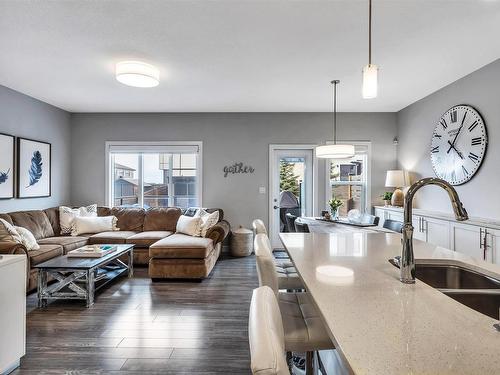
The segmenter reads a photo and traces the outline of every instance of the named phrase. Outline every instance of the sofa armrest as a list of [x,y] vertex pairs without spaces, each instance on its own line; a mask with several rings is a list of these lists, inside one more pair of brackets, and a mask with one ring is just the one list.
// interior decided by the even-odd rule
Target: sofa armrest
[[213,240],[215,245],[222,242],[226,238],[229,233],[230,229],[230,225],[227,221],[223,220],[222,220],[208,230],[205,236],[205,238],[209,238]]

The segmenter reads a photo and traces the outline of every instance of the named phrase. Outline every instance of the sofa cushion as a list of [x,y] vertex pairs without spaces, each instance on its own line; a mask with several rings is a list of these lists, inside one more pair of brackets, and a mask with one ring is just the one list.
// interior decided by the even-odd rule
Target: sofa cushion
[[9,214],[12,219],[13,224],[17,226],[23,227],[29,230],[35,237],[38,240],[43,238],[52,237],[55,235],[51,224],[47,216],[44,211],[38,210],[31,211],[25,211],[13,212]]
[[29,251],[28,254],[30,258],[30,262],[31,266],[33,266],[54,258],[63,255],[63,247],[59,245],[53,244],[40,244],[40,249],[36,250]]
[[63,247],[64,253],[65,254],[69,253],[68,252],[84,246],[88,243],[88,237],[84,237],[62,236],[57,237],[51,237],[39,240],[38,242],[40,245],[45,244],[59,245]]
[[174,207],[168,207],[166,208],[152,208],[147,210],[145,214],[144,223],[144,231],[175,231],[177,222],[182,212],[181,209]]
[[145,214],[145,210],[141,208],[133,208],[115,207],[110,210],[110,215],[117,217],[118,221],[116,226],[122,231],[134,231],[139,232],[143,231],[143,227]]
[[56,234],[57,235],[61,233],[59,207],[54,207],[46,209],[44,211],[53,229],[55,235]]
[[131,231],[111,231],[107,232],[104,232],[92,235],[89,238],[89,244],[125,244],[127,239],[128,238],[138,233],[137,232]]
[[97,209],[97,215],[100,216],[110,216],[111,214],[111,208],[103,206],[98,206]]
[[159,240],[169,236],[174,233],[170,231],[145,231],[132,236],[127,238],[126,243],[130,244],[134,244],[138,247],[148,247],[150,246]]
[[158,241],[150,246],[150,257],[155,258],[159,258],[204,259],[214,250],[213,242],[210,238],[194,237],[178,233],[172,235]]

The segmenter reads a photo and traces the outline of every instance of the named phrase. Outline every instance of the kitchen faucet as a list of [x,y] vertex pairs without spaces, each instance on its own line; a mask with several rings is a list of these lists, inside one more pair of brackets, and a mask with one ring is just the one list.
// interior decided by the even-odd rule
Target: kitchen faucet
[[415,264],[413,248],[413,234],[414,228],[412,224],[412,203],[415,193],[424,186],[429,185],[436,185],[441,187],[447,192],[452,204],[452,207],[457,221],[463,221],[468,220],[468,215],[460,200],[455,188],[443,179],[435,178],[424,178],[412,184],[406,194],[404,202],[404,223],[402,231],[403,237],[403,245],[401,258],[397,260],[400,268],[400,278],[401,282],[409,284],[415,283]]

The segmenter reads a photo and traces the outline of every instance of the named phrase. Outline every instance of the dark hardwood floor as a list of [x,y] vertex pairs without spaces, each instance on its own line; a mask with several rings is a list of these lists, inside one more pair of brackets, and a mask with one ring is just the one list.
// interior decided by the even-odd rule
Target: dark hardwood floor
[[28,296],[27,335],[27,353],[21,362],[21,367],[13,374],[221,374],[250,374],[250,361],[247,334],[248,312],[252,289],[258,286],[254,257],[232,258],[225,256],[220,259],[209,278],[201,282],[151,282],[147,274],[147,268],[136,268],[133,279],[121,278],[97,294],[95,305],[88,310],[82,301],[51,302],[46,309],[36,309],[36,294]]

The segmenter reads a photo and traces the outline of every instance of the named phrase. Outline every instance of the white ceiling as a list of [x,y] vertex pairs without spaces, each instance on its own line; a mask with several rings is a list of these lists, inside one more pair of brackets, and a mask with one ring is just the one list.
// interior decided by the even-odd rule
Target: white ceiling
[[[190,112],[330,111],[331,106],[330,79],[341,79],[339,102],[339,111],[396,111],[500,57],[500,0],[373,0],[373,63],[380,65],[378,99],[366,100],[361,99],[361,69],[367,62],[367,0],[295,1],[247,1],[231,0],[209,1],[113,0],[83,1],[42,1],[0,0],[0,83],[71,112]],[[114,64],[123,59],[140,59],[158,66],[161,71],[161,83],[157,88],[141,89],[124,86],[114,79]]]

